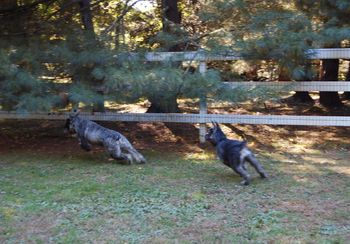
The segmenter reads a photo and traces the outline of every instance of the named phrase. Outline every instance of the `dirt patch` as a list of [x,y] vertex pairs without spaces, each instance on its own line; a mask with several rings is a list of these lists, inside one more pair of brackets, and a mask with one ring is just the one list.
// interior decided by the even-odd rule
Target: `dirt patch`
[[[283,151],[295,153],[307,149],[313,149],[322,150],[326,153],[333,150],[350,151],[350,128],[342,127],[283,126],[263,125],[240,125],[226,124],[221,126],[230,139],[244,139],[248,141],[250,147],[265,151]],[[64,121],[22,120],[1,120],[0,125],[0,152],[4,152],[22,150],[43,153],[81,153],[77,139],[65,136],[63,132]],[[149,123],[127,122],[97,122],[102,125],[120,132],[126,136],[138,149],[144,150],[166,152],[200,152],[207,148],[212,148],[209,144],[199,145],[198,124],[176,123]],[[218,104],[210,104],[208,113],[235,114],[255,114],[296,115],[307,115],[350,116],[350,101],[344,101],[344,106],[340,108],[324,108],[317,101],[317,93],[313,94],[316,103],[308,104],[292,103],[291,98],[277,101],[270,101],[262,103],[247,102],[239,104],[222,103]],[[108,110],[120,112],[145,112],[149,104],[142,102],[137,104],[127,105],[111,104]],[[198,104],[190,100],[180,100],[179,104],[182,111],[188,113],[198,113]],[[104,148],[94,147],[94,152],[102,152]]]
[[[333,150],[341,150],[346,151],[350,150],[350,129],[343,127],[321,127],[287,126],[249,125],[236,125],[226,124],[221,126],[230,139],[247,139],[250,147],[265,151],[271,151],[282,150],[287,151],[311,149],[323,150],[325,152]],[[66,136],[63,132],[64,121],[12,120],[0,121],[0,152],[30,151],[32,152],[56,154],[87,153],[80,149],[77,138]],[[146,123],[124,122],[105,122],[100,124],[123,133],[138,149],[145,150],[167,152],[201,152],[204,148],[213,149],[209,144],[199,145],[198,134],[198,129],[196,125],[175,123]],[[95,146],[93,150],[96,153],[104,151],[101,147]]]
[[[63,134],[64,121],[14,120],[5,120],[0,122],[0,152],[28,151],[42,153],[65,153],[63,154],[80,153],[81,150],[79,146],[77,138]],[[197,130],[192,124],[166,124],[160,123],[106,122],[99,122],[99,124],[122,133],[134,144],[136,148],[143,150],[143,149],[160,151],[171,148],[180,151],[198,150],[198,137]],[[105,150],[102,147],[94,146],[93,152],[100,152]]]

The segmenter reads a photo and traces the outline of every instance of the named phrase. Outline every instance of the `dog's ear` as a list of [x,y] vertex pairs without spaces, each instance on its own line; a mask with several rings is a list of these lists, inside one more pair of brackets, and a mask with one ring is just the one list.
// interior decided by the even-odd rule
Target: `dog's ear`
[[212,122],[212,123],[215,129],[220,129],[220,127],[218,123],[213,121]]
[[80,111],[78,109],[74,109],[70,112],[69,117],[72,118],[77,117],[79,115]]

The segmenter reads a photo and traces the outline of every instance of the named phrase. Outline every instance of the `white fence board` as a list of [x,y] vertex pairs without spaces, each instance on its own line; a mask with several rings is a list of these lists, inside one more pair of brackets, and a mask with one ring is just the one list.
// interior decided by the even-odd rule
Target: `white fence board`
[[252,88],[260,86],[265,86],[278,89],[282,89],[288,91],[340,91],[338,92],[345,91],[350,91],[350,81],[298,81],[284,82],[280,81],[276,82],[260,82],[256,81],[252,82],[247,82],[232,81],[228,82],[223,82],[231,88],[242,86],[248,88]]
[[237,53],[233,52],[222,54],[217,54],[198,51],[192,51],[188,52],[152,52],[146,53],[145,58],[148,61],[203,61],[207,61],[222,60],[220,61],[229,60],[239,60],[243,59],[243,57]]
[[[216,53],[218,54],[208,52],[200,51],[192,51],[190,52],[149,52],[145,54],[145,59],[148,61],[168,61],[166,60],[175,61],[219,61],[236,60],[240,60],[244,57],[237,52]],[[309,49],[306,53],[310,59],[350,59],[350,48],[326,48],[322,49]]]
[[[311,116],[277,115],[250,115],[228,114],[163,114],[141,113],[97,113],[93,114],[89,113],[81,113],[81,116],[96,121],[112,121],[147,122],[166,122],[189,123],[209,123],[213,121],[220,123],[245,124],[257,124],[280,125],[321,126],[350,126],[350,117],[346,116]],[[68,113],[31,113],[23,114],[12,112],[8,112],[0,111],[0,119],[31,119],[54,120],[63,120],[68,118]]]
[[350,48],[325,48],[321,49],[311,49],[306,53],[310,55],[309,58],[312,59],[349,59],[350,57]]

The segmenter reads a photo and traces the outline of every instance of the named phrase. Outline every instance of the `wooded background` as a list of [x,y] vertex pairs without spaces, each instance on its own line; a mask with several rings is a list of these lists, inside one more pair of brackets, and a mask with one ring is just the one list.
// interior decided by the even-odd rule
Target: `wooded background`
[[[269,91],[237,89],[233,92],[225,87],[221,81],[310,81],[323,80],[327,81],[350,80],[349,61],[336,59],[309,60],[307,50],[314,48],[328,48],[349,47],[350,33],[350,2],[346,0],[324,0],[320,1],[302,0],[243,1],[237,0],[157,0],[153,1],[121,0],[104,1],[99,0],[4,0],[0,2],[0,105],[2,110],[33,111],[50,111],[78,104],[102,113],[105,109],[105,101],[128,103],[144,100],[151,102],[147,112],[170,113],[181,112],[177,102],[177,98],[190,98],[199,99],[205,97],[214,101],[241,101],[253,98],[265,99],[278,95]],[[203,51],[214,54],[240,53],[244,60],[218,62],[214,61],[208,62],[208,70],[205,76],[201,75],[198,68],[198,62],[148,62],[141,58],[143,54],[150,51]],[[320,91],[320,102],[324,107],[341,107],[344,101],[350,99],[350,92]],[[314,100],[307,91],[297,91],[290,99],[300,102],[313,104]],[[131,57],[130,52],[139,54]],[[339,66],[347,68],[339,70]]]

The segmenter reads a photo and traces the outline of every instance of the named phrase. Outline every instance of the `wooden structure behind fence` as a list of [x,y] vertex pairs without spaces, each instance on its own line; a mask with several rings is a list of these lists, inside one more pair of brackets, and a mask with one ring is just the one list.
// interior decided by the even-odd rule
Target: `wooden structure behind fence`
[[[205,99],[201,99],[199,106],[199,114],[167,114],[135,113],[82,113],[82,116],[95,121],[129,121],[152,122],[200,123],[199,136],[200,142],[204,142],[205,124],[214,121],[221,123],[258,124],[281,125],[329,126],[350,126],[350,116],[301,116],[279,115],[250,115],[228,114],[207,114],[207,105]],[[234,88],[238,86],[254,87],[257,86],[272,86],[278,88],[285,88],[291,91],[350,91],[350,82],[334,81],[300,81],[296,82],[227,82],[228,87]],[[195,61],[199,62],[199,70],[204,76],[206,71],[206,62],[215,60],[219,61],[228,60],[238,60],[243,58],[239,55],[232,53],[221,55],[206,54],[201,52],[162,52],[160,53],[147,53],[144,58],[148,61],[164,61],[168,60],[175,61]],[[0,111],[0,119],[34,119],[57,120],[62,120],[68,117],[67,113],[22,113]],[[308,51],[309,59],[350,59],[350,48],[338,48],[334,49],[312,49]]]

